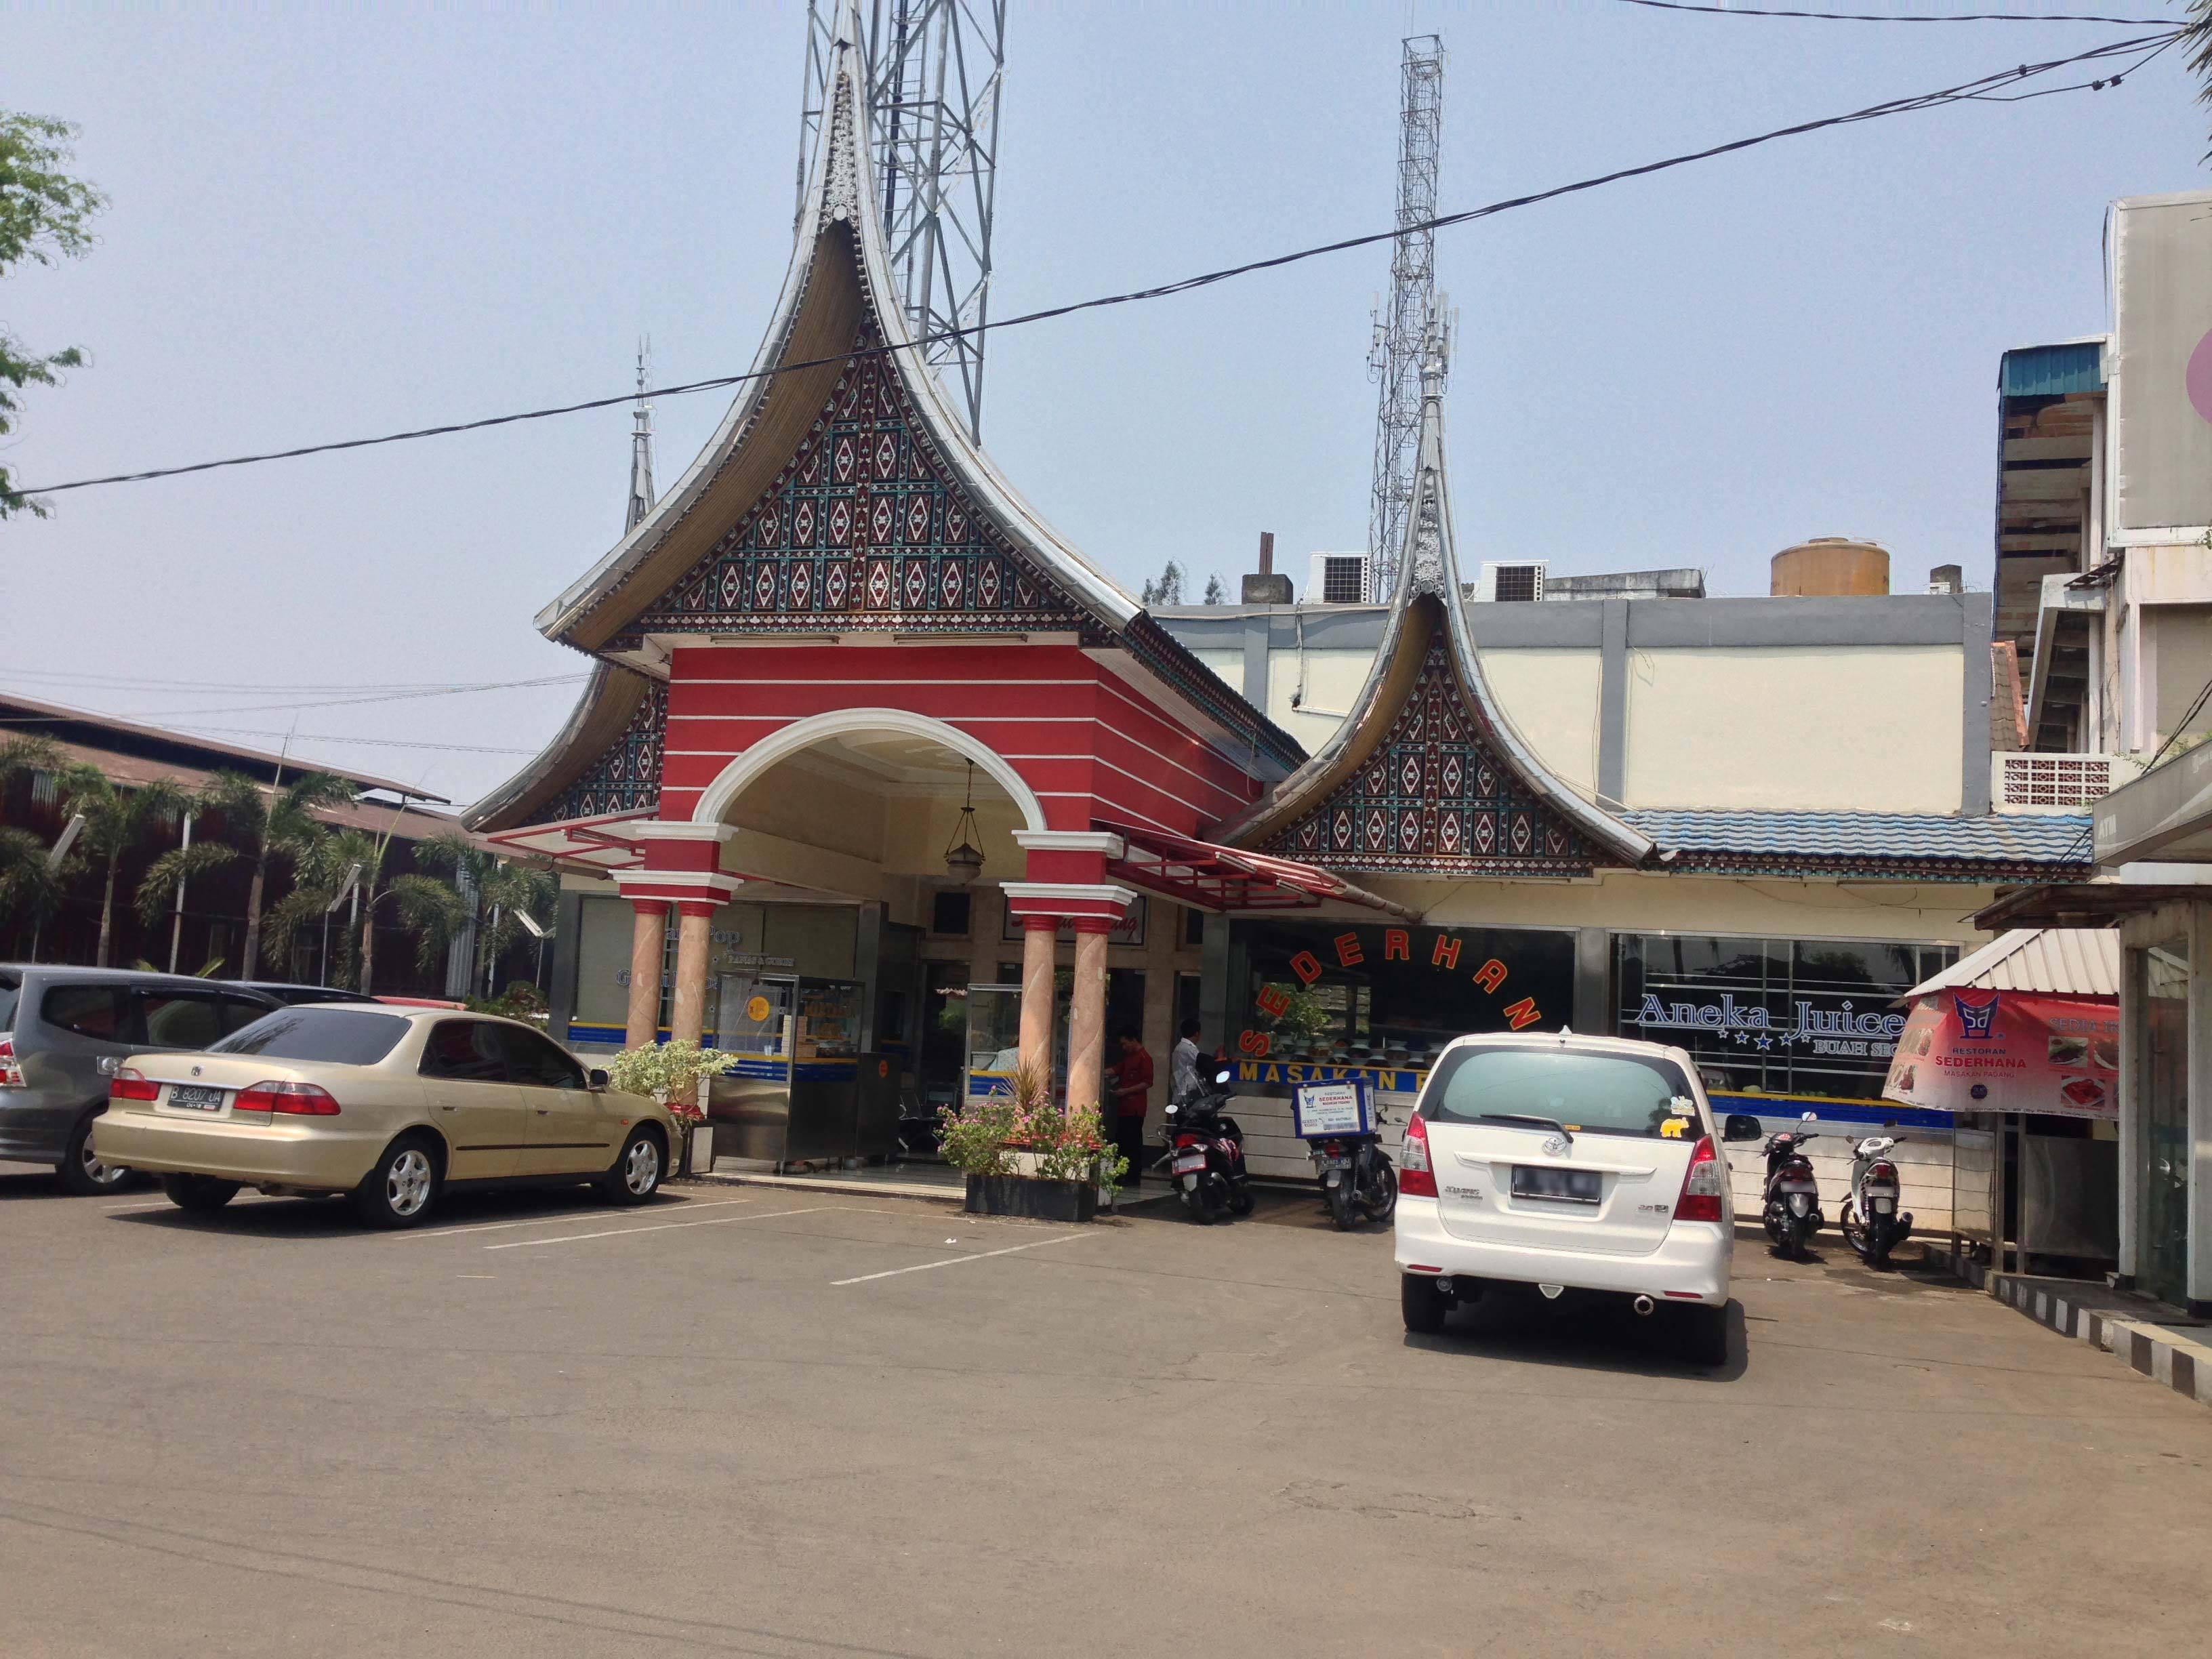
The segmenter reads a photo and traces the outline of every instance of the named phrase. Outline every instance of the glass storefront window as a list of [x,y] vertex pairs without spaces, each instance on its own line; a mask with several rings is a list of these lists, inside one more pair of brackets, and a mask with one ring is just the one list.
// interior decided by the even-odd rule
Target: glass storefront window
[[1708,1091],[1850,1100],[1878,1098],[1905,1013],[1889,1006],[1894,999],[1957,959],[1954,947],[1886,942],[1626,934],[1616,936],[1617,1034],[1681,1046],[1696,1059]]
[[1469,1033],[1525,1028],[1556,1030],[1570,1022],[1573,1000],[1574,939],[1569,933],[1483,928],[1391,927],[1310,922],[1239,922],[1235,923],[1231,943],[1248,963],[1243,985],[1232,985],[1231,1050],[1244,1058],[1425,1069],[1430,1056],[1455,1037]]
[[2139,1005],[2142,1011],[2142,1152],[2146,1164],[2136,1267],[2140,1288],[2161,1300],[2179,1303],[2185,1299],[2190,1155],[2187,1103],[2189,1063],[2187,1007],[2191,965],[2187,939],[2177,937],[2140,952],[2135,964]]

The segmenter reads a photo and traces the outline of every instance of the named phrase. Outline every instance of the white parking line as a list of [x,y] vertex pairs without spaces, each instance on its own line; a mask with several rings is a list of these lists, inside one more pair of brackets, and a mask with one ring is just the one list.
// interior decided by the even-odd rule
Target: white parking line
[[1086,1237],[1085,1233],[1070,1233],[994,1250],[927,1262],[832,1282],[832,1287],[842,1287],[1034,1249]]
[[[487,1224],[471,1224],[433,1230],[392,1232],[383,1236],[392,1241],[453,1236],[459,1234],[529,1226],[561,1224],[576,1218],[576,1212],[539,1218]],[[754,1198],[708,1202],[687,1201],[684,1208],[714,1208],[757,1202]]]
[[511,1241],[483,1248],[488,1251],[618,1237],[672,1230],[812,1213],[838,1206],[811,1206],[784,1211],[763,1212],[747,1217],[712,1218],[706,1220],[676,1222],[523,1241]]

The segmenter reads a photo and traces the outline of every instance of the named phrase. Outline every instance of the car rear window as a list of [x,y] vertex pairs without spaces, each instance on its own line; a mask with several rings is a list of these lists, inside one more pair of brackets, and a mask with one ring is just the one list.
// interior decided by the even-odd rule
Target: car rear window
[[127,986],[112,982],[56,985],[46,990],[40,1004],[40,1016],[46,1024],[82,1036],[120,1043],[138,1041],[135,1002]]
[[1549,1120],[1571,1131],[1672,1139],[1682,1136],[1682,1129],[1667,1130],[1668,1122],[1687,1116],[1695,1123],[1692,1085],[1679,1066],[1663,1058],[1548,1048],[1471,1048],[1449,1051],[1439,1062],[1419,1103],[1423,1117],[1432,1121],[1489,1122],[1500,1118]]
[[270,1059],[364,1066],[375,1064],[387,1056],[406,1032],[409,1022],[398,1016],[325,1005],[284,1008],[265,1015],[213,1045],[210,1052],[257,1054]]

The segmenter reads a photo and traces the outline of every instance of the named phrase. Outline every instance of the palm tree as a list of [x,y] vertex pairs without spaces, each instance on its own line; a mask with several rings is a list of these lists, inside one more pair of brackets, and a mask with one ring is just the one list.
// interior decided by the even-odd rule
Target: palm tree
[[[10,736],[0,742],[0,792],[19,774],[28,772],[59,773],[65,764],[61,750],[53,740],[41,734]],[[4,803],[4,792],[0,793],[0,803]]]
[[272,854],[290,856],[293,849],[309,842],[320,829],[313,816],[316,809],[345,805],[353,799],[354,787],[344,780],[320,771],[304,772],[288,782],[266,785],[246,775],[228,771],[216,774],[201,793],[203,805],[222,815],[225,838],[252,860],[240,979],[252,979],[258,966],[263,904],[267,872]]
[[418,866],[450,872],[449,878],[418,874],[397,877],[390,886],[405,923],[419,935],[418,962],[426,969],[433,966],[453,940],[474,925],[476,946],[468,979],[471,988],[525,933],[517,913],[529,911],[534,919],[549,914],[558,896],[558,881],[546,868],[511,860],[482,848],[462,835],[448,833],[419,842],[414,854]]
[[180,786],[166,780],[155,780],[137,787],[120,786],[91,765],[77,764],[66,767],[58,776],[65,812],[85,819],[80,839],[88,856],[106,865],[96,965],[109,965],[115,884],[122,859],[155,826],[175,820],[190,808],[191,798]]
[[[271,942],[270,956],[285,953],[292,978],[304,980],[307,941],[301,939],[301,929],[319,927],[322,942],[327,943],[329,913],[345,893],[349,872],[358,866],[366,882],[369,863],[378,854],[374,839],[359,830],[332,831],[318,825],[310,836],[288,843],[295,873],[293,890],[267,910],[264,926]],[[339,963],[336,974],[325,974],[325,982],[344,983],[353,976],[351,928],[342,924],[339,929]]]
[[223,866],[238,856],[237,849],[218,842],[204,840],[163,853],[150,864],[134,896],[134,905],[148,929],[155,928],[165,911],[172,914],[173,920],[170,971],[174,971],[181,927],[180,890],[185,883]]

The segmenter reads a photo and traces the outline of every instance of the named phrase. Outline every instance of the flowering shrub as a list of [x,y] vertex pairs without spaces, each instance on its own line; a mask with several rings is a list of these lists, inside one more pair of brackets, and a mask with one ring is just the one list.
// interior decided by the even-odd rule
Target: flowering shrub
[[1104,1138],[1099,1113],[1093,1108],[1066,1114],[1054,1102],[1048,1079],[1040,1069],[1025,1064],[1012,1075],[1011,1091],[940,1109],[940,1149],[948,1164],[970,1176],[1000,1176],[1017,1174],[1015,1153],[1026,1152],[1036,1158],[1036,1176],[1048,1180],[1093,1182],[1112,1190],[1127,1171],[1127,1162]]
[[663,1103],[680,1123],[690,1125],[705,1121],[697,1103],[698,1081],[702,1078],[723,1074],[738,1062],[733,1054],[702,1050],[699,1044],[689,1040],[672,1040],[665,1043],[648,1043],[613,1056],[606,1066],[612,1086],[623,1091],[647,1095]]

